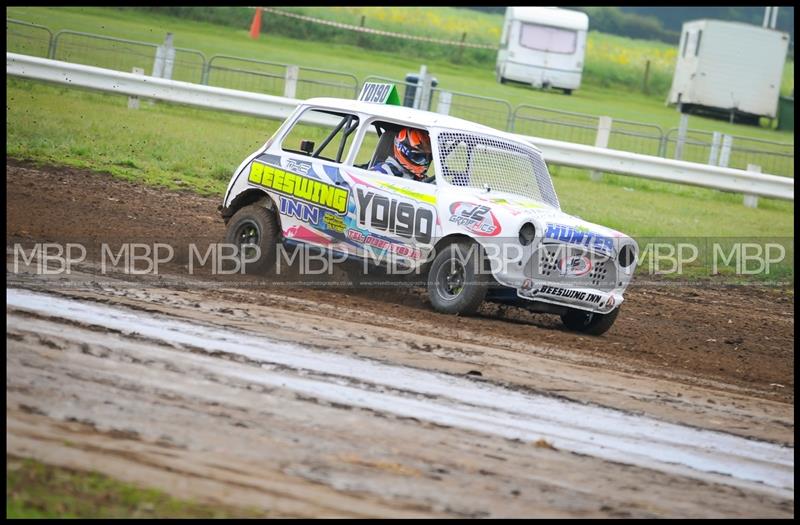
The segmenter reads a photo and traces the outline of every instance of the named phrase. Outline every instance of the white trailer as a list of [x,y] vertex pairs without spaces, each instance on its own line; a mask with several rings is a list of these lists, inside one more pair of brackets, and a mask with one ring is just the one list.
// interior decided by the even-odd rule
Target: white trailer
[[582,12],[552,7],[528,7],[508,6],[506,12],[502,35],[496,63],[496,74],[498,82],[503,83],[508,80],[531,84],[535,87],[553,87],[562,89],[567,95],[580,86],[583,68],[588,27],[588,16]]
[[678,50],[678,56],[668,103],[678,105],[681,112],[714,114],[758,125],[758,117],[776,118],[782,77],[789,39],[789,35],[780,31],[742,23],[704,19],[684,23]]

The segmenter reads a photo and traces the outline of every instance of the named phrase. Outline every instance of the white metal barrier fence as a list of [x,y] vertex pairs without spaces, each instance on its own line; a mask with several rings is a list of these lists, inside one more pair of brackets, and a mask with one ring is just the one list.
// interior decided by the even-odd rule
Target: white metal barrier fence
[[[126,95],[143,97],[275,119],[285,119],[303,100],[220,88],[129,73],[11,53],[7,53],[7,75],[18,76],[101,90]],[[754,195],[794,201],[794,182],[792,178],[759,174],[754,172],[662,158],[615,150],[521,135],[515,135],[541,149],[548,163],[569,166],[681,184],[692,185],[745,194],[745,201],[752,204]]]

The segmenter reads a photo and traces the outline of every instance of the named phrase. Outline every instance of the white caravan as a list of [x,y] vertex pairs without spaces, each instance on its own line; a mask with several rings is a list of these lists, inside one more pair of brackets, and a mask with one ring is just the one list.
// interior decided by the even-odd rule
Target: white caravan
[[686,22],[683,26],[677,61],[668,103],[680,105],[682,112],[716,114],[727,116],[732,120],[758,124],[759,117],[775,118],[778,106],[782,77],[790,35],[783,32],[748,24],[707,19]]
[[589,19],[586,13],[552,7],[528,7],[508,6],[506,10],[504,26],[497,58],[496,69],[497,80],[502,83],[508,80],[526,83],[538,87],[552,87],[562,89],[567,95],[580,86],[583,68]]

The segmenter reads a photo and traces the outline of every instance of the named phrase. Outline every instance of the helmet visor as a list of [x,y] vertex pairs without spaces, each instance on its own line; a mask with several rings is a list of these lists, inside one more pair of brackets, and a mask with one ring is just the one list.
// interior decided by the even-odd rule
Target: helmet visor
[[424,151],[412,148],[402,143],[397,144],[397,145],[402,154],[411,162],[417,165],[424,166],[428,166],[430,163],[430,154]]

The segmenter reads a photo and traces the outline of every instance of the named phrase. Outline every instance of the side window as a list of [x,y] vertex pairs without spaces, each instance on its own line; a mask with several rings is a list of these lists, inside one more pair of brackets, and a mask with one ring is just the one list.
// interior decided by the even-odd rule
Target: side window
[[[376,121],[371,126],[371,130],[366,133],[357,153],[355,161],[355,166],[364,169],[379,171],[387,175],[388,170],[398,176],[413,180],[423,180],[427,182],[433,182],[435,175],[433,158],[430,149],[430,137],[427,130],[383,121]],[[409,130],[414,130],[413,140],[407,140],[405,151],[398,154],[395,150],[395,138],[405,130],[405,134],[409,134]],[[405,166],[409,169],[417,171],[417,176],[412,178],[411,173],[401,171],[401,166]],[[423,144],[416,142],[422,136]],[[391,165],[394,170],[386,166]],[[398,171],[401,175],[393,172]]]
[[355,166],[364,169],[369,169],[374,160],[380,139],[383,134],[384,130],[373,124],[366,132],[358,150],[354,163]]
[[472,151],[463,140],[450,140],[440,144],[440,149],[442,157],[442,166],[444,173],[445,180],[451,184],[464,186],[469,185],[470,181],[472,158]]
[[308,109],[301,116],[285,136],[281,144],[281,150],[293,153],[340,163],[346,156],[359,122],[358,117],[351,114],[313,109]]

